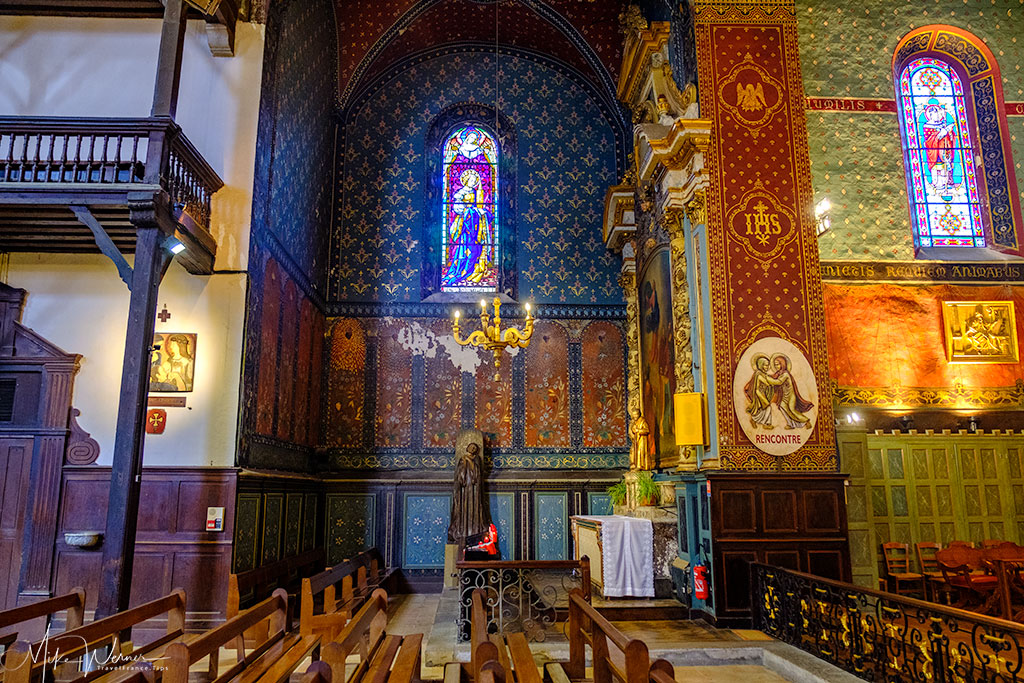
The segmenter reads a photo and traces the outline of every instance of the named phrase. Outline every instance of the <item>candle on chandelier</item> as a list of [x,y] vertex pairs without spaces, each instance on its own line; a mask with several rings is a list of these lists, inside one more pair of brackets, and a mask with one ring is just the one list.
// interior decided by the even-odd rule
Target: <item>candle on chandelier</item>
[[454,316],[457,321],[459,319],[461,315],[461,311],[457,309],[454,312]]

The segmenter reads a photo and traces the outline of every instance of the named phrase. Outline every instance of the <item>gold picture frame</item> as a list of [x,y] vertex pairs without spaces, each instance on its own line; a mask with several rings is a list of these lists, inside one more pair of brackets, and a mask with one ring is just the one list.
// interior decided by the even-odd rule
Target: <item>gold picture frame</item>
[[1019,354],[1014,305],[1013,301],[945,301],[943,305],[943,325],[947,359],[949,363],[1015,363],[1019,361]]

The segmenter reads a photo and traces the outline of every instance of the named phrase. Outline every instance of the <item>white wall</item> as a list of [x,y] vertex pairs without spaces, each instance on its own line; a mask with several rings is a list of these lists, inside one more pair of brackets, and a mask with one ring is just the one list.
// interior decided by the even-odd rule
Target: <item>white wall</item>
[[[0,17],[0,115],[49,116],[149,116],[160,31],[159,20]],[[247,264],[257,121],[264,43],[263,26],[238,24],[234,58],[214,58],[209,51],[202,22],[190,21],[186,38],[177,120],[187,136],[226,183],[213,199],[212,231],[219,245],[215,268],[220,271],[243,271]],[[101,256],[13,254],[6,282],[29,291],[23,323],[66,351],[84,356],[75,384],[73,405],[81,410],[80,424],[101,444],[100,464],[109,464],[113,446],[129,294],[111,262]],[[157,331],[198,333],[194,391],[186,395],[188,408],[169,408],[165,434],[146,438],[145,465],[233,465],[235,455],[246,284],[244,273],[224,272],[204,277],[192,276],[173,263],[160,289],[160,308],[166,303],[172,317],[166,324],[157,322]]]

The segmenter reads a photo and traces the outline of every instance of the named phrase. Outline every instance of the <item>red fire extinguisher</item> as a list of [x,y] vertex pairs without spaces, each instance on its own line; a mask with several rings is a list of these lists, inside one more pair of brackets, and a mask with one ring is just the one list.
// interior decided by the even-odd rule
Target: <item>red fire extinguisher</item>
[[695,598],[702,600],[707,600],[709,595],[707,577],[707,567],[702,565],[693,566]]

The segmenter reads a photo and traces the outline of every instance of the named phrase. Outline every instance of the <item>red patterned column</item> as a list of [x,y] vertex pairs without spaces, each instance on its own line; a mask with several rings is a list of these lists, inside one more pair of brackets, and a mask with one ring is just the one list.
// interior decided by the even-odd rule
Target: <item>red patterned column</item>
[[799,60],[793,1],[767,2],[732,0],[725,2],[697,2],[696,28],[701,115],[713,121],[707,202],[718,438],[722,467],[728,469],[836,470],[836,457],[822,295],[809,166],[804,97]]

